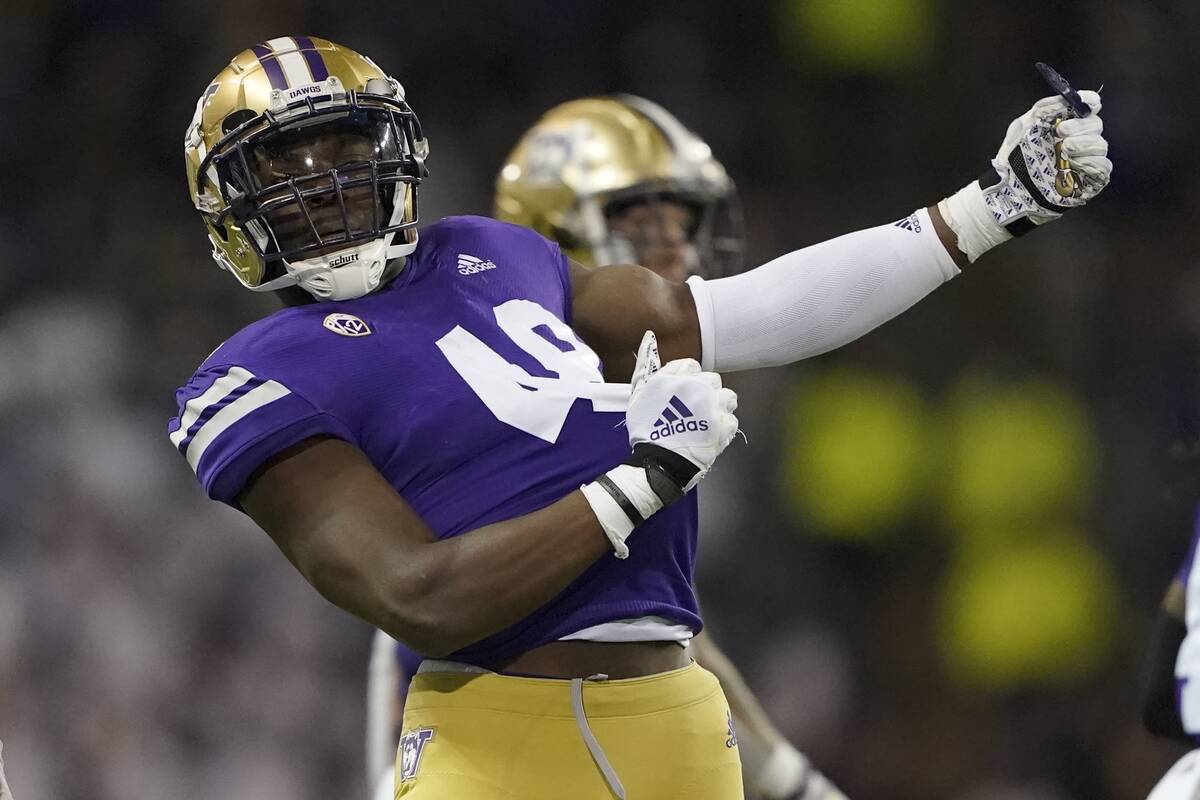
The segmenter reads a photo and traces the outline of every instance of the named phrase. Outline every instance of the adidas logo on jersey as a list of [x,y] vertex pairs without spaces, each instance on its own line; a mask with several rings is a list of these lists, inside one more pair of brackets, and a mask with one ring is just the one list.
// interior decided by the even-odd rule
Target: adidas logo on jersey
[[465,254],[459,254],[457,261],[458,272],[463,275],[470,275],[488,270],[495,269],[497,265],[490,260],[482,260],[473,256]]
[[694,414],[677,396],[673,396],[656,421],[649,437],[653,441],[678,433],[693,431],[706,431],[709,427],[709,421],[701,419],[696,419]]
[[893,226],[916,233],[920,233],[922,229],[917,215],[915,213],[893,223]]

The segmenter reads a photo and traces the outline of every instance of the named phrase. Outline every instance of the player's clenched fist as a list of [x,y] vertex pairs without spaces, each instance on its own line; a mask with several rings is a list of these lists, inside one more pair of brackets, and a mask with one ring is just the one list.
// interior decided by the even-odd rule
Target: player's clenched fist
[[1107,186],[1113,169],[1103,131],[1100,95],[1094,91],[1083,90],[1077,93],[1087,108],[1086,114],[1078,114],[1062,96],[1047,97],[1036,102],[1026,113],[1011,122],[990,168],[979,179],[938,204],[939,211],[958,239],[958,246],[972,262],[987,250],[1061,216],[1064,212],[1086,204]]
[[647,330],[641,342],[631,384],[631,394],[626,420],[632,452],[629,460],[581,488],[620,558],[629,555],[625,540],[638,524],[684,495],[701,480],[737,432],[736,393],[723,387],[719,374],[704,371],[695,359],[680,359],[661,366],[655,334]]
[[[659,456],[670,463],[679,494],[665,499],[669,502],[694,487],[736,434],[738,422],[733,413],[737,406],[736,393],[722,386],[721,378],[716,372],[704,372],[695,359],[674,360],[660,367],[655,335],[648,331],[643,338],[634,372],[627,421],[630,441],[636,461],[640,451],[657,470]],[[690,464],[676,463],[680,455]]]

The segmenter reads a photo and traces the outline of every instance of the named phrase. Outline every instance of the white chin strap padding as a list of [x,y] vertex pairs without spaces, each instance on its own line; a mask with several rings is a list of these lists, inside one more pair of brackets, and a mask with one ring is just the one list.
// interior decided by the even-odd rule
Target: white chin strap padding
[[372,265],[352,265],[330,269],[316,269],[308,271],[298,284],[320,300],[347,300],[364,296],[378,287],[382,271],[382,262],[377,262],[379,266],[378,270]]
[[285,261],[285,268],[298,285],[320,300],[347,300],[365,296],[379,287],[387,261],[390,242],[394,234],[388,235],[358,246],[340,250],[333,253],[293,263]]

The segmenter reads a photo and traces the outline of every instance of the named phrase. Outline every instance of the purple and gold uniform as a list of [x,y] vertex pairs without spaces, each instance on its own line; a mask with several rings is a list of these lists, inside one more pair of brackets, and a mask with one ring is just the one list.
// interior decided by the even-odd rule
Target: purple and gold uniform
[[[527,229],[477,217],[456,217],[427,228],[401,274],[381,291],[356,300],[291,307],[248,326],[221,346],[177,394],[181,414],[170,423],[170,436],[212,498],[232,504],[254,470],[282,449],[312,436],[335,436],[357,446],[441,539],[549,505],[628,457],[629,444],[622,422],[628,386],[603,383],[597,356],[571,331],[568,263],[556,246]],[[548,604],[510,628],[460,650],[452,658],[485,666],[586,628],[612,620],[659,616],[699,631],[701,625],[691,584],[696,545],[697,511],[694,494],[648,520],[628,561],[603,558]]]
[[[629,386],[603,383],[598,356],[572,332],[568,262],[557,246],[527,229],[479,217],[453,217],[426,228],[401,273],[381,290],[357,299],[287,308],[248,326],[219,347],[177,394],[179,414],[169,425],[169,435],[211,498],[234,505],[253,471],[285,448],[312,436],[334,436],[356,445],[441,539],[546,507],[625,459],[630,449],[623,423]],[[652,618],[697,632],[702,628],[691,583],[696,550],[697,506],[694,493],[644,522],[628,560],[603,557],[548,603],[515,624],[448,657],[485,668],[540,645],[613,621]],[[441,774],[422,797],[477,796],[483,785],[501,786],[482,758],[462,760],[507,708],[517,715],[541,692],[548,693],[545,710],[572,723],[567,683],[489,675],[482,681],[440,674],[418,676],[409,695],[405,732],[396,786],[401,794],[415,791],[418,769],[427,780]],[[644,731],[690,725],[718,747],[676,762],[685,773],[698,764],[721,771],[716,789],[741,786],[736,748],[726,746],[727,707],[714,677],[694,666],[672,674],[586,687],[589,718],[606,708],[622,719],[636,711],[667,716]],[[573,761],[555,749],[556,769],[583,771],[576,781],[557,772],[545,789],[551,795],[579,782],[575,797],[609,796],[586,748]],[[665,776],[664,797],[678,789],[680,776]],[[632,761],[632,748],[624,770],[654,775]],[[512,739],[502,728],[491,740],[493,760],[498,739]],[[450,747],[458,730],[462,746]],[[538,795],[525,784],[523,797]]]

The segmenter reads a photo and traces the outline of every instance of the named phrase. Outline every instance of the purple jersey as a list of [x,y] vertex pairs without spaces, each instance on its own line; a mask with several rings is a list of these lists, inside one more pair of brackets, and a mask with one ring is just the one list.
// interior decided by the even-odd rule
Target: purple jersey
[[[177,394],[180,414],[169,423],[169,435],[211,497],[233,505],[252,472],[274,454],[311,436],[335,436],[357,446],[441,539],[548,506],[622,461],[630,451],[623,420],[629,385],[603,383],[598,356],[571,330],[570,278],[566,259],[554,244],[527,229],[478,217],[452,217],[427,228],[400,275],[380,291],[359,299],[286,308],[245,328],[216,350]],[[599,623],[655,615],[701,630],[691,582],[696,547],[697,511],[695,492],[643,523],[626,561],[604,556],[549,603],[509,628],[456,652],[452,657],[485,666]]]

